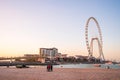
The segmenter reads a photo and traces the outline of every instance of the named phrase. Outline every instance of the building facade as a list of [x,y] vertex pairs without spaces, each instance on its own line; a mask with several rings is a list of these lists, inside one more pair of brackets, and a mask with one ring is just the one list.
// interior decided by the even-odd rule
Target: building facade
[[58,49],[56,48],[40,48],[40,51],[39,51],[41,59],[43,57],[52,59],[53,58],[57,55],[55,54],[58,54]]

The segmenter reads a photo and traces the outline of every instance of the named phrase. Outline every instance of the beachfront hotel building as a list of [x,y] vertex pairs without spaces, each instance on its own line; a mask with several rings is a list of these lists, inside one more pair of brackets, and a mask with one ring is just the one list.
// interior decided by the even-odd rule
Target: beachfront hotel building
[[56,48],[40,48],[40,50],[39,52],[41,59],[42,57],[46,58],[50,58],[51,59],[56,57],[56,54],[58,54],[58,49]]

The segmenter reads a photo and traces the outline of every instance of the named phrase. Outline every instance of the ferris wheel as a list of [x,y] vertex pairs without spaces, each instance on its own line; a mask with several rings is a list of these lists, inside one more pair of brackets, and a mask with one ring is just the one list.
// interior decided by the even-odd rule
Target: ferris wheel
[[[85,35],[86,45],[88,52],[88,58],[93,58],[94,57],[93,54],[94,54],[93,50],[94,48],[93,47],[94,45],[93,44],[95,40],[98,44],[99,56],[98,54],[97,59],[105,60],[102,49],[103,46],[102,35],[100,27],[97,21],[94,17],[90,17],[87,21],[85,28]],[[91,21],[94,21],[95,25],[94,29],[96,27],[97,30],[93,30],[96,31],[97,31],[98,35],[99,36],[89,37],[90,33],[89,32],[89,25]]]

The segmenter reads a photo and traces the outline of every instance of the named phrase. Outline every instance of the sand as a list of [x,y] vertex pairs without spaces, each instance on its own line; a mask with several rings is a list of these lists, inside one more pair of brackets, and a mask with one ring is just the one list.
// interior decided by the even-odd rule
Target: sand
[[107,69],[93,68],[89,69],[75,68],[55,68],[54,67],[53,72],[48,72],[46,71],[46,67],[40,67],[24,68],[21,69],[13,67],[8,68],[4,67],[5,68],[1,67],[0,68],[0,80],[120,80],[120,69]]

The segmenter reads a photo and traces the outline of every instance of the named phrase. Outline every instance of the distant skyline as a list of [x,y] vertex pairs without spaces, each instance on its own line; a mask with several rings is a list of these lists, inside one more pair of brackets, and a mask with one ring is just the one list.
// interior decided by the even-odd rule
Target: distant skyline
[[120,1],[118,0],[0,0],[0,57],[5,56],[5,57],[16,56],[22,56],[25,54],[38,54],[39,52],[39,48],[44,48],[42,47],[49,48],[54,47],[58,48],[58,52],[65,54],[72,55],[85,55],[87,56],[88,54],[85,41],[85,28],[86,22],[89,17],[95,17],[99,24],[102,32],[103,40],[103,52],[105,56],[106,59],[112,60],[116,60],[120,61],[120,36],[119,38],[120,32],[120,14],[120,4],[119,6]]

